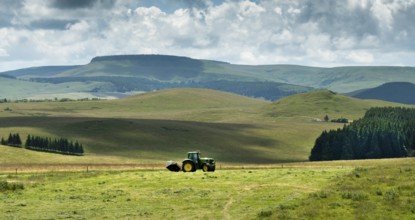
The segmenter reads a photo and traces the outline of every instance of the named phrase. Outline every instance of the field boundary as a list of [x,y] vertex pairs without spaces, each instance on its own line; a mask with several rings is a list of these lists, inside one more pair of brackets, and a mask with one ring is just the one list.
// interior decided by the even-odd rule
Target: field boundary
[[[37,172],[48,172],[83,171],[87,172],[94,171],[140,170],[146,171],[144,170],[165,171],[170,172],[165,167],[165,163],[143,164],[89,164],[86,163],[82,164],[0,164],[0,173],[14,173]],[[297,162],[273,164],[250,164],[246,165],[226,164],[217,164],[216,170],[229,170],[236,169],[234,170],[249,169],[289,169],[302,168],[300,169],[309,168],[343,168],[347,167],[351,168],[358,167],[367,167],[376,166],[380,161],[384,166],[397,164],[397,160],[401,164],[415,165],[415,157],[409,157],[407,158],[381,159],[359,160],[328,161],[316,162]]]

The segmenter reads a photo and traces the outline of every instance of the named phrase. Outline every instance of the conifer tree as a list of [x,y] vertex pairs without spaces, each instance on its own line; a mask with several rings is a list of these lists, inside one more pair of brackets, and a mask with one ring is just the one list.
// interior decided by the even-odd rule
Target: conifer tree
[[26,148],[32,145],[31,140],[31,138],[30,133],[27,137],[25,144],[25,146]]
[[7,142],[8,145],[12,145],[13,143],[13,136],[10,132],[9,135]]
[[324,131],[317,139],[309,157],[310,160],[326,160],[349,159],[387,158],[396,157],[414,156],[415,150],[415,109],[396,107],[387,107],[383,108],[373,108],[368,110],[363,118],[343,127],[343,129],[333,130],[328,132]]

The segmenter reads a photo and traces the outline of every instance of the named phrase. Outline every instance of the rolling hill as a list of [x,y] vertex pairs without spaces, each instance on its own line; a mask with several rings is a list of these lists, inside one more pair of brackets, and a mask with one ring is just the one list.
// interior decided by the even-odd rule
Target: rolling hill
[[[19,99],[32,99],[36,100],[48,98],[48,99],[61,98],[92,98],[97,96],[91,94],[90,89],[91,87],[96,88],[103,88],[110,87],[109,83],[101,82],[69,82],[58,84],[35,82],[25,80],[21,80],[8,77],[4,77],[0,76],[0,99],[16,100]],[[103,93],[101,97],[106,97],[111,96]]]
[[[236,65],[223,62],[207,60],[199,60],[185,57],[161,55],[120,55],[112,56],[95,57],[87,65],[60,67],[41,67],[4,72],[0,75],[31,83],[36,82],[51,85],[58,85],[57,88],[62,88],[62,85],[72,87],[71,84],[80,84],[89,85],[82,89],[75,87],[66,93],[86,93],[90,96],[99,97],[111,95],[117,97],[122,97],[136,91],[151,91],[172,88],[206,88],[230,92],[246,96],[274,100],[294,94],[311,91],[315,88],[332,90],[332,91],[344,93],[378,86],[388,82],[395,82],[399,81],[415,83],[415,68],[411,67],[342,67],[326,68],[289,65]],[[0,88],[1,98],[7,98],[7,91]],[[49,94],[61,94],[59,90],[49,89]],[[31,93],[31,96],[41,97],[44,93]],[[28,98],[29,94],[21,93],[19,98]],[[17,86],[14,90],[20,90]]]
[[275,102],[266,107],[267,110],[272,117],[302,117],[318,119],[323,119],[326,114],[331,118],[347,118],[353,120],[361,118],[366,111],[367,110],[372,107],[397,106],[405,106],[402,104],[377,100],[364,100],[335,93],[329,90],[318,90],[310,92],[286,97]]
[[24,78],[29,79],[33,77],[48,77],[56,75],[66,71],[80,67],[81,66],[43,66],[41,67],[34,67],[15,70],[3,72],[0,75],[7,76],[14,78]]
[[[223,62],[198,60],[185,57],[158,55],[119,55],[119,56],[94,57],[89,64],[81,66],[56,68],[58,67],[46,67],[32,68],[5,72],[0,74],[4,76],[43,83],[54,84],[89,83],[90,85],[88,92],[90,96],[103,97],[110,95],[118,97],[123,97],[125,93],[136,91],[145,92],[169,88],[207,88],[230,92],[251,97],[261,98],[271,100],[275,100],[288,95],[309,91],[314,89],[310,87],[294,85],[278,82],[264,80],[251,77],[241,76],[236,76],[225,73],[214,73],[206,72],[206,66],[219,65]],[[49,90],[52,94],[54,90]]]
[[[166,160],[181,160],[188,150],[200,150],[204,153],[217,159],[220,163],[257,164],[307,160],[315,139],[323,130],[341,128],[342,124],[320,122],[314,119],[328,114],[332,117],[342,116],[354,119],[362,117],[366,109],[372,106],[400,105],[399,104],[370,100],[361,100],[335,94],[329,91],[318,91],[290,96],[273,103],[224,92],[205,89],[171,89],[137,95],[117,100],[27,103],[0,103],[0,137],[6,137],[11,131],[25,137],[29,134],[52,137],[63,137],[83,143],[87,154],[78,161],[69,158],[61,163],[161,163]],[[15,161],[25,161],[29,159],[15,155]],[[3,159],[0,155],[0,161],[11,161]],[[31,153],[28,157],[37,157]],[[51,161],[57,161],[51,157]]]
[[394,82],[392,83],[387,83],[375,88],[361,90],[357,91],[347,94],[348,95],[356,98],[365,99],[372,99],[383,100],[393,102],[408,104],[415,104],[415,96],[412,94],[415,94],[415,84],[407,82]]

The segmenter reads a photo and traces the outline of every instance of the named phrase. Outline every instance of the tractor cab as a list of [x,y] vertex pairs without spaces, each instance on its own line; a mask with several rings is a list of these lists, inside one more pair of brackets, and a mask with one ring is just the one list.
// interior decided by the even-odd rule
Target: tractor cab
[[192,160],[196,167],[199,167],[200,157],[200,152],[188,152],[187,157],[187,159]]

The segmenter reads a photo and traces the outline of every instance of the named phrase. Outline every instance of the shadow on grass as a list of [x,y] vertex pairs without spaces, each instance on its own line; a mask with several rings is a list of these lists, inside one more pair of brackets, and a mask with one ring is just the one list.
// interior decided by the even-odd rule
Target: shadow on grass
[[[7,132],[7,128],[12,127],[14,132],[19,132],[19,128],[25,128],[38,129],[51,135],[80,141],[86,148],[86,152],[101,155],[121,156],[131,158],[142,158],[160,160],[184,158],[187,151],[199,150],[206,156],[215,158],[218,162],[235,163],[263,163],[288,162],[280,159],[273,154],[280,143],[272,137],[265,135],[258,135],[256,131],[267,128],[258,125],[229,123],[215,123],[169,120],[137,119],[113,119],[109,118],[69,117],[9,117],[0,119],[0,129]],[[27,134],[21,133],[22,139],[25,140]],[[6,137],[8,133],[0,134],[0,137]]]

